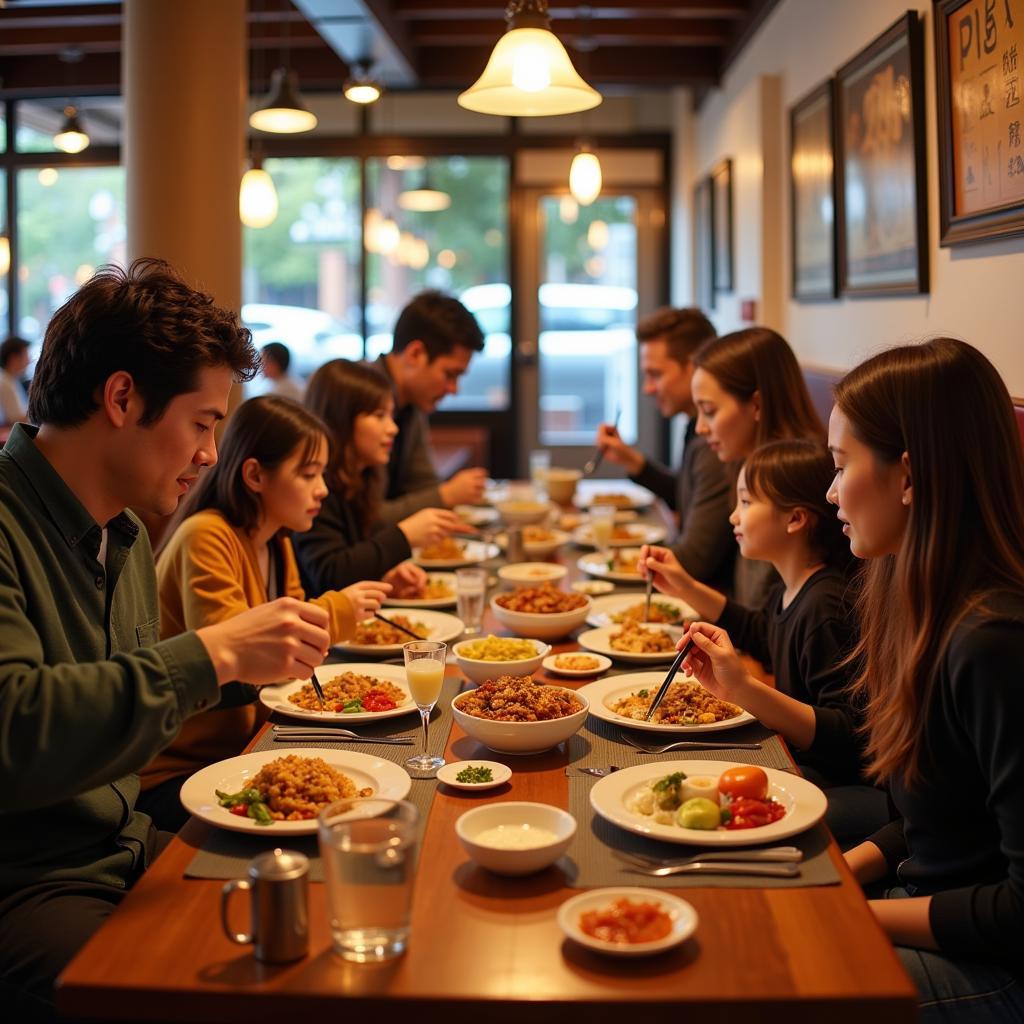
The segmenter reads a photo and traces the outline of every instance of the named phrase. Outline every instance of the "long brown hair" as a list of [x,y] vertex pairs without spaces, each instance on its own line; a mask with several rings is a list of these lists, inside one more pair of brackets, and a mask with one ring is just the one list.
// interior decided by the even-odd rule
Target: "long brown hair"
[[261,512],[260,498],[246,486],[242,473],[243,464],[252,457],[265,469],[272,471],[301,449],[304,461],[313,460],[319,446],[328,436],[325,425],[296,401],[278,396],[265,395],[250,399],[239,406],[231,415],[218,448],[218,460],[213,467],[204,471],[190,493],[182,502],[165,532],[158,552],[164,548],[180,522],[203,510],[216,509],[235,527],[249,533],[258,526]]
[[379,499],[379,470],[374,467],[358,470],[353,440],[356,420],[359,416],[375,412],[383,407],[391,393],[391,385],[385,375],[374,366],[336,358],[324,364],[310,377],[305,394],[306,405],[329,427],[331,441],[331,455],[325,475],[328,487],[339,493],[355,507],[364,534],[374,518],[376,504]]
[[742,402],[749,402],[756,391],[760,394],[761,411],[754,446],[785,438],[825,439],[825,430],[811,400],[802,374],[792,349],[783,337],[768,327],[752,327],[706,341],[693,356],[694,365],[714,377],[723,389]]
[[868,769],[877,780],[896,776],[908,785],[920,778],[922,753],[921,723],[932,686],[954,629],[967,614],[988,614],[986,600],[999,591],[1024,591],[1024,458],[1010,395],[996,370],[981,352],[964,342],[942,337],[917,345],[894,348],[867,360],[840,380],[834,390],[836,406],[849,422],[855,437],[871,449],[879,464],[892,465],[908,454],[913,491],[908,520],[898,553],[870,561],[858,603],[861,639],[852,656],[860,668],[853,689],[867,701]]
[[810,516],[808,540],[812,553],[826,564],[845,570],[849,569],[852,563],[850,548],[834,509],[827,501],[826,494],[834,475],[833,461],[828,449],[822,442],[808,439],[790,439],[771,442],[756,449],[744,463],[746,489],[753,495],[785,511],[804,508]]

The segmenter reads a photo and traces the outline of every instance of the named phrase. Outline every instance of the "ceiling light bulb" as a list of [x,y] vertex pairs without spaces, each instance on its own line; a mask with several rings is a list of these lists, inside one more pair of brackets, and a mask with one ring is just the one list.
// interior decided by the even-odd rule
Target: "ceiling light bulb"
[[513,53],[512,82],[515,87],[529,93],[539,92],[551,85],[551,76],[548,66],[546,49],[538,44],[524,43]]
[[380,98],[381,92],[379,87],[370,83],[353,83],[345,86],[344,94],[347,99],[353,102],[364,105],[373,103]]
[[242,224],[252,228],[262,228],[271,224],[277,217],[279,205],[275,185],[269,173],[256,164],[243,175],[239,195],[239,211]]
[[69,105],[64,110],[65,119],[60,130],[53,137],[53,143],[59,149],[70,154],[75,154],[81,152],[89,146],[91,140],[79,121],[78,112],[75,106]]
[[305,107],[298,90],[298,79],[296,73],[283,67],[274,70],[272,74],[270,90],[263,104],[249,116],[249,124],[258,130],[272,133],[289,134],[311,131],[318,123],[316,116]]
[[569,173],[569,188],[574,199],[582,206],[587,206],[594,202],[600,194],[602,185],[602,174],[600,162],[597,155],[587,150],[582,150],[574,156]]

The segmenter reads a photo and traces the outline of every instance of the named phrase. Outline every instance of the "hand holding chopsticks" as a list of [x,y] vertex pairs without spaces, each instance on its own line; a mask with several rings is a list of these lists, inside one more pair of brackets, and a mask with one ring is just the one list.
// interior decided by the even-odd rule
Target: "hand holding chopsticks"
[[[604,449],[598,448],[594,456],[585,463],[583,467],[583,476],[586,477],[593,475],[599,467],[604,457]],[[613,428],[617,427],[621,413],[621,406],[617,406],[613,422]]]
[[680,667],[694,645],[692,636],[675,657],[664,680],[658,690],[643,720],[649,722],[665,696]]

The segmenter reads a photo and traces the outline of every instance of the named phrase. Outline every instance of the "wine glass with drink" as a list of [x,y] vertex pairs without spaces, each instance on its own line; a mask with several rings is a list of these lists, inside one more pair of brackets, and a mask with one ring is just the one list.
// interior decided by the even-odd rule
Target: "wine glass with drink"
[[443,757],[430,755],[428,751],[429,717],[439,697],[443,682],[447,647],[445,643],[433,641],[414,641],[403,645],[406,676],[412,698],[420,712],[423,729],[423,752],[406,760],[405,767],[420,777],[431,777],[446,763]]

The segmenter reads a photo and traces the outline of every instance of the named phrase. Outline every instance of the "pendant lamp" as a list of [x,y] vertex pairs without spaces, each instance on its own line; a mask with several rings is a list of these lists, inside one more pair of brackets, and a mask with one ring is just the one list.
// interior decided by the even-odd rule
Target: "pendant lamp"
[[596,155],[585,142],[580,147],[573,159],[569,174],[569,188],[572,196],[581,206],[587,206],[594,202],[600,194],[602,186],[602,172],[600,162]]
[[451,194],[432,187],[429,171],[425,171],[420,184],[417,188],[402,191],[398,197],[398,205],[403,209],[415,212],[436,212],[448,209],[451,205]]
[[382,94],[382,88],[378,80],[371,75],[372,62],[364,60],[353,62],[351,75],[343,87],[343,92],[346,98],[352,102],[362,105],[366,105],[376,102]]
[[252,127],[262,131],[283,134],[291,134],[309,131],[317,126],[317,117],[305,107],[298,90],[298,78],[296,73],[286,67],[279,67],[272,72],[270,91],[261,106],[250,115],[249,122]]
[[602,96],[579,76],[562,44],[551,31],[547,0],[510,0],[506,13],[507,28],[505,34],[499,39],[481,76],[469,89],[459,95],[458,102],[463,108],[482,113],[507,116],[546,116],[573,113],[593,108],[602,102]]
[[242,224],[252,228],[262,228],[270,225],[276,219],[278,212],[278,198],[273,180],[267,171],[263,169],[261,156],[254,150],[250,169],[245,172],[241,182],[239,196],[239,211]]
[[70,104],[64,108],[64,121],[60,129],[53,137],[53,143],[59,149],[70,154],[80,153],[90,145],[90,139],[80,122],[77,108]]

